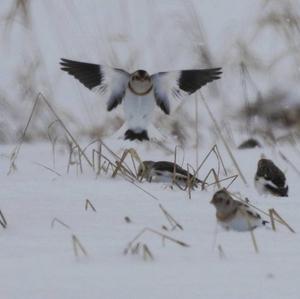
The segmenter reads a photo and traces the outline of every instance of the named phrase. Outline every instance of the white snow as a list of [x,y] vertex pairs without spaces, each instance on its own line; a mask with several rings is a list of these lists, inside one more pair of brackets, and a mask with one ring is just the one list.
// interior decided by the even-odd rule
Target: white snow
[[[206,191],[194,190],[190,200],[187,192],[158,183],[130,183],[121,176],[111,179],[111,173],[97,176],[84,161],[82,175],[78,166],[72,164],[67,174],[68,154],[64,132],[42,101],[29,126],[27,140],[34,141],[43,136],[43,142],[23,143],[16,161],[17,170],[8,175],[11,153],[26,123],[38,92],[42,92],[83,147],[90,143],[89,134],[96,128],[101,136],[111,136],[122,124],[121,108],[108,114],[105,109],[105,101],[59,69],[60,57],[124,68],[130,71],[144,69],[151,73],[208,66],[201,50],[207,49],[213,65],[224,69],[221,80],[205,87],[202,91],[232,148],[249,137],[245,121],[236,119],[236,113],[245,103],[245,95],[241,83],[240,62],[246,62],[253,82],[248,82],[247,89],[250,104],[255,101],[258,89],[264,95],[277,88],[287,96],[282,105],[289,106],[299,102],[299,68],[298,47],[299,33],[290,19],[279,28],[261,24],[273,12],[282,13],[286,7],[297,16],[300,1],[229,0],[223,1],[212,0],[192,1],[173,0],[155,1],[140,0],[30,1],[31,26],[26,23],[20,12],[8,27],[5,19],[15,0],[0,1],[0,67],[0,142],[8,141],[12,144],[0,144],[0,208],[8,223],[6,229],[0,228],[0,299],[96,299],[100,298],[135,299],[197,298],[264,299],[300,299],[300,228],[299,173],[279,154],[279,150],[300,170],[299,143],[268,147],[268,140],[258,140],[265,146],[261,149],[232,151],[248,183],[247,187],[239,177],[228,189],[250,199],[251,204],[266,212],[273,207],[297,233],[292,233],[284,225],[277,225],[276,233],[270,228],[259,228],[254,231],[259,253],[255,252],[250,233],[225,231],[216,224],[215,209],[209,202],[217,188],[211,185]],[[195,99],[199,99],[199,164],[216,142],[230,176],[237,173],[200,99],[198,94],[174,105],[170,116],[164,116],[157,106],[151,131],[155,136],[170,135],[172,121],[176,121],[182,131],[193,136],[195,129]],[[257,163],[262,153],[286,173],[289,190],[289,198],[258,195],[253,181]],[[134,147],[143,160],[173,160],[175,156],[163,147],[175,150],[174,141],[167,141],[162,147],[143,145],[108,138],[103,140],[120,156],[125,148]],[[186,243],[190,247],[184,247],[160,237],[148,231],[137,241],[147,245],[155,259],[144,261],[142,253],[124,255],[124,251],[130,241],[146,227]],[[188,136],[184,149],[177,147],[177,163],[185,167],[188,163],[195,167],[198,159],[195,154],[195,138]],[[202,180],[211,168],[218,169],[219,165],[215,156],[211,155],[198,174]],[[72,241],[74,234],[87,251],[88,256],[75,256]],[[161,208],[160,203],[184,228],[172,230]],[[54,159],[50,142],[46,142],[48,134],[57,140]],[[91,201],[97,211],[85,210],[86,198]],[[95,144],[87,148],[87,156],[91,158]],[[275,138],[290,132],[283,130]],[[226,177],[221,168],[221,178]]]
[[[158,198],[153,198],[120,176],[114,179],[103,175],[97,178],[84,164],[84,174],[76,175],[75,166],[71,167],[70,173],[66,174],[68,156],[61,146],[56,155],[56,170],[61,177],[34,163],[39,163],[52,168],[52,157],[50,144],[24,144],[16,163],[18,170],[7,176],[11,146],[1,146],[1,210],[7,219],[8,227],[1,230],[0,245],[0,289],[2,298],[149,298],[299,298],[300,288],[299,279],[300,245],[299,233],[294,234],[282,225],[277,226],[278,232],[262,228],[254,231],[259,250],[256,254],[249,234],[222,230],[216,225],[215,210],[209,202],[215,189],[211,187],[206,191],[192,191],[192,199],[188,199],[188,193],[177,189],[171,190],[162,184],[142,182],[137,184]],[[284,163],[277,158],[277,163],[286,171],[290,188],[289,198],[260,197],[255,190],[253,180],[257,159],[262,151],[257,149],[234,152],[249,183],[247,188],[239,179],[230,187],[230,191],[238,191],[247,196],[254,205],[265,211],[273,207],[298,233],[300,229],[299,212],[299,193],[298,176]],[[166,241],[164,246],[160,237],[147,232],[139,241],[148,245],[154,257],[153,261],[144,261],[142,253],[138,255],[124,255],[123,251],[136,234],[147,226],[189,244],[188,248]],[[184,230],[164,231],[161,226],[171,227],[160,209],[159,203],[183,226]],[[173,156],[138,146],[142,158],[173,160]],[[71,239],[74,233],[88,252],[88,256],[75,257]],[[97,211],[85,210],[85,199],[90,199]],[[220,146],[225,164],[230,168],[230,161]],[[119,149],[118,143],[108,140],[108,144],[115,150]],[[69,229],[57,222],[50,226],[55,217],[70,227]],[[225,257],[220,259],[218,245],[222,247]],[[203,149],[199,156],[203,158],[209,149]],[[217,162],[212,160],[209,167],[217,167]],[[265,148],[264,153],[269,156],[272,152]],[[126,216],[130,218],[131,224],[124,221]],[[192,156],[194,152],[190,151],[185,155]]]

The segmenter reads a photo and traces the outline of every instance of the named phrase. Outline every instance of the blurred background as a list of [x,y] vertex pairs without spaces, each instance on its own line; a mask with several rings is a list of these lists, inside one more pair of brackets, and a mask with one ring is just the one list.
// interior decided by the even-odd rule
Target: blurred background
[[[300,100],[299,96],[300,62],[300,1],[276,0],[204,0],[200,1],[172,0],[85,0],[55,0],[49,1],[27,0],[6,0],[0,2],[0,70],[0,143],[15,143],[21,135],[31,112],[38,93],[41,91],[76,136],[91,139],[112,135],[123,123],[121,106],[111,113],[107,113],[105,104],[99,95],[95,95],[74,79],[59,69],[60,57],[123,68],[131,72],[142,67],[152,73],[162,71],[194,68],[223,67],[222,79],[205,87],[201,91],[228,139],[233,145],[237,145],[243,138],[256,137],[271,143],[282,142],[297,142],[300,135]],[[209,139],[217,138],[200,96],[199,92],[180,103],[174,103],[173,112],[169,117],[156,108],[156,126],[167,134],[173,134],[182,145],[193,146],[198,138],[202,143]],[[53,123],[55,119],[43,102],[39,102],[33,116],[26,138],[27,142],[49,139],[49,130],[55,130]]]

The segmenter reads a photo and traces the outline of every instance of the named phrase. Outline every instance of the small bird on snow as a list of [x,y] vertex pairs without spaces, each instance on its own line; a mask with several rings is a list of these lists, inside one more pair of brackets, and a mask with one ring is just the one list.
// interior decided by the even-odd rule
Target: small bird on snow
[[131,74],[124,70],[90,63],[80,62],[62,58],[60,63],[62,69],[80,81],[84,86],[97,93],[108,95],[107,110],[111,111],[123,102],[123,106],[127,129],[125,133],[125,139],[134,140],[149,140],[147,129],[151,122],[153,112],[156,103],[166,115],[170,113],[170,101],[175,98],[182,99],[185,95],[192,94],[206,84],[220,78],[221,73],[221,68],[174,71],[166,72],[161,72],[151,75],[144,70],[137,70]]
[[284,174],[272,161],[268,159],[263,158],[258,161],[257,170],[255,177],[255,185],[259,193],[271,193],[272,195],[284,197],[288,196],[288,186],[286,182],[286,178]]
[[261,216],[257,212],[250,208],[247,204],[233,199],[231,195],[225,189],[221,189],[215,193],[210,203],[214,205],[216,209],[216,214],[217,222],[224,228],[228,230],[230,229],[238,231],[249,231],[254,229],[260,226],[264,226],[269,221],[262,220]]
[[143,178],[150,182],[153,181],[162,182],[166,182],[170,183],[173,182],[174,174],[174,165],[175,167],[175,182],[180,185],[184,184],[186,187],[189,179],[193,187],[197,187],[197,185],[202,183],[202,181],[195,177],[186,170],[181,167],[177,164],[167,161],[156,161],[158,162],[150,161],[143,161],[139,166],[138,173],[138,177]]

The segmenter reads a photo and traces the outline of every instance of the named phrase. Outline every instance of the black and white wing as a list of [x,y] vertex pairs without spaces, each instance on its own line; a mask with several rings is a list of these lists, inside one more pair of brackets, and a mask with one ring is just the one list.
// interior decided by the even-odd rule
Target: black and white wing
[[108,94],[109,97],[107,101],[107,110],[110,111],[116,107],[117,105],[121,103],[126,91],[130,75],[126,71],[119,69],[103,66],[96,64],[81,62],[71,60],[62,58],[60,62],[61,68],[64,71],[73,76],[77,79],[85,86],[94,92],[102,94]]
[[167,114],[171,113],[170,112],[170,102],[173,97],[173,99],[177,98],[182,99],[185,95],[193,93],[208,83],[220,78],[222,73],[221,68],[214,68],[210,69],[188,70],[179,71],[162,72],[152,75],[152,77],[154,88],[154,94],[157,105]]

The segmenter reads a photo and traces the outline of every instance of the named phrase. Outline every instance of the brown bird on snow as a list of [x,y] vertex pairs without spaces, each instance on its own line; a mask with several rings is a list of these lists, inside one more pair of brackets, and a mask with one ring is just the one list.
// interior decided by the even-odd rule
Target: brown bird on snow
[[269,221],[262,220],[261,216],[257,212],[250,208],[247,204],[233,199],[229,193],[225,189],[221,189],[215,193],[210,203],[214,205],[216,209],[216,215],[217,221],[222,227],[226,229],[230,229],[238,231],[247,231],[252,230],[260,226],[264,226]]

